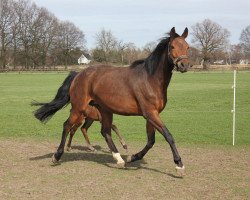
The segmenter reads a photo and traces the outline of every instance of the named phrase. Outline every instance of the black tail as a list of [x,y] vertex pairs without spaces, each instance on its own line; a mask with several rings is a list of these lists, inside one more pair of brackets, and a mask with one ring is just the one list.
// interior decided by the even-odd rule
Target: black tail
[[67,77],[62,84],[60,88],[59,88],[55,97],[51,102],[47,103],[32,102],[31,105],[34,106],[41,106],[40,108],[35,111],[34,112],[34,116],[39,120],[46,123],[57,111],[61,109],[68,104],[70,100],[69,91],[71,83],[78,73],[73,71],[67,76]]

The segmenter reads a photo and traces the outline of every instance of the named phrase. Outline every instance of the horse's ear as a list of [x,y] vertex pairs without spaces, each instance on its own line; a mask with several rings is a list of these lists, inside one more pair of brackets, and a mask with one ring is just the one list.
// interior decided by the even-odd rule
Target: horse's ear
[[176,34],[175,29],[175,27],[174,27],[171,29],[169,34],[171,38],[174,38],[175,34]]
[[181,37],[186,38],[188,35],[188,28],[186,27],[184,31],[181,36]]

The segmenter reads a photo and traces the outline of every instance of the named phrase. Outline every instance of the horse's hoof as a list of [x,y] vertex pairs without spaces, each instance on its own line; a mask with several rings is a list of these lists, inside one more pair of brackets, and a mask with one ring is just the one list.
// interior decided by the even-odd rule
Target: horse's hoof
[[98,151],[92,146],[88,146],[88,148],[87,146],[88,150],[93,152]]
[[130,163],[131,163],[133,158],[133,155],[127,157],[127,161],[125,162]]
[[66,149],[69,153],[72,149],[71,147],[67,147]]
[[128,150],[128,148],[126,144],[124,144],[122,145],[125,150]]
[[125,167],[125,162],[119,162],[121,163],[117,163],[117,167],[120,169],[126,168]]
[[182,167],[176,166],[176,168],[175,168],[178,176],[182,177],[185,176],[185,168],[183,165]]
[[55,154],[53,154],[52,159],[52,163],[56,165],[59,164],[59,159],[58,161],[55,157]]

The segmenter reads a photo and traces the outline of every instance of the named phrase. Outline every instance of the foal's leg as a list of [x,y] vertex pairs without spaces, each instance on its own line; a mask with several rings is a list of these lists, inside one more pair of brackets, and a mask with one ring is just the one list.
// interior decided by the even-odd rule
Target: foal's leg
[[56,153],[53,155],[52,160],[53,163],[57,163],[60,159],[62,155],[64,152],[64,148],[66,140],[68,134],[74,127],[76,125],[81,123],[83,119],[83,117],[80,112],[75,112],[72,110],[68,119],[64,122],[62,135],[61,142],[58,148]]
[[182,175],[184,174],[184,170],[185,168],[181,160],[181,158],[177,150],[174,139],[171,133],[170,132],[161,120],[157,111],[151,113],[146,116],[149,122],[164,136],[165,140],[169,143],[171,150],[173,154],[173,158],[176,165],[177,165],[176,168],[177,172],[178,172]]
[[134,162],[134,161],[142,159],[144,156],[148,151],[148,150],[152,148],[155,142],[155,129],[153,125],[152,125],[148,120],[146,124],[147,138],[147,143],[145,147],[139,152],[133,155],[129,158],[128,158],[127,162]]
[[78,128],[81,124],[77,124],[79,125],[75,125],[72,129],[72,131],[71,129],[69,135],[70,133],[70,135],[67,145],[67,146],[66,150],[69,151],[71,151],[71,145],[73,137]]
[[118,128],[113,124],[111,126],[112,130],[116,133],[118,137],[120,142],[122,145],[124,149],[128,150],[127,147],[127,145],[125,141],[119,132]]
[[120,167],[124,167],[125,165],[125,163],[117,149],[112,139],[111,134],[111,127],[113,118],[113,114],[109,112],[104,112],[106,111],[102,112],[102,125],[101,132],[107,143],[112,153],[113,157],[117,162],[117,165]]
[[88,128],[91,126],[94,121],[94,120],[90,118],[86,118],[84,123],[82,127],[81,126],[81,130],[85,139],[87,144],[87,148],[92,151],[96,151],[96,149],[91,145],[87,132]]

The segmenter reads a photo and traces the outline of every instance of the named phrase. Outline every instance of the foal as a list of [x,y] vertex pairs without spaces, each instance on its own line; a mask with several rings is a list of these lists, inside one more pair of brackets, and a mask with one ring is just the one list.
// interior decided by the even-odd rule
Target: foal
[[[84,123],[81,128],[81,131],[84,137],[87,144],[87,146],[88,150],[92,151],[96,151],[96,149],[91,145],[87,132],[89,128],[95,120],[96,121],[100,121],[101,123],[101,115],[97,108],[96,111],[96,112],[93,116],[92,114],[92,118],[86,118]],[[121,144],[125,150],[129,150],[127,148],[127,145],[125,141],[121,135],[117,127],[113,124],[112,124],[111,128],[117,135]],[[67,144],[67,151],[70,151],[71,149],[71,145],[73,137],[78,127],[76,125],[70,132],[70,137]],[[95,106],[94,104],[93,106]]]

